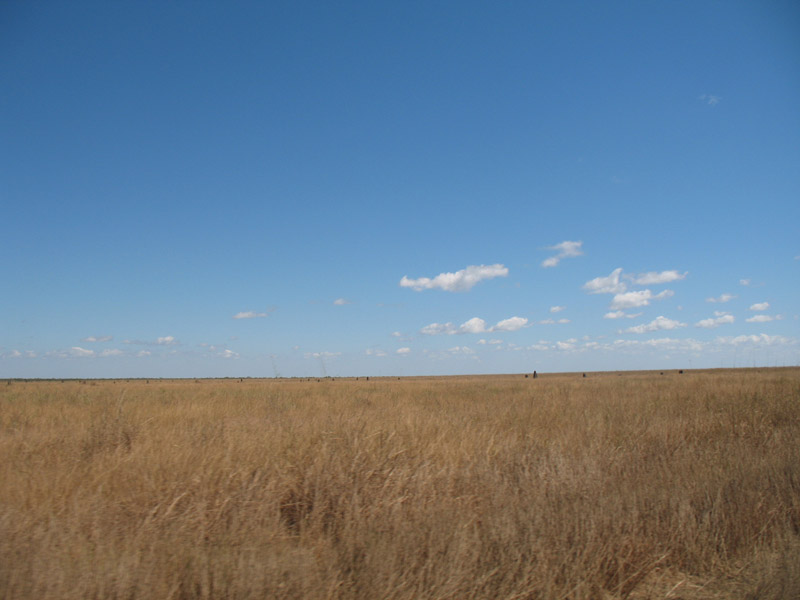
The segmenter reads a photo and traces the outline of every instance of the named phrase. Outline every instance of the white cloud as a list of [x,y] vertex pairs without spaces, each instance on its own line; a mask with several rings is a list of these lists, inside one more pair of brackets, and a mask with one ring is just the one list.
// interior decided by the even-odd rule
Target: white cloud
[[223,358],[226,359],[238,359],[240,355],[237,353],[229,349],[223,349],[222,351],[218,353],[218,356]]
[[570,323],[570,320],[565,318],[562,318],[557,321],[558,324],[566,324]]
[[365,354],[368,356],[384,357],[388,356],[386,352],[380,349],[375,349],[369,348],[365,350]]
[[398,331],[395,331],[390,335],[397,338],[401,338],[403,335],[402,333]]
[[78,347],[73,347],[68,351],[69,356],[76,357],[94,357],[96,353],[92,350],[89,350]]
[[105,336],[90,336],[82,339],[81,341],[89,343],[98,343],[111,341],[114,337],[110,335]]
[[308,359],[311,358],[332,358],[340,356],[342,352],[332,352],[325,351],[321,352],[312,352],[314,353],[309,352],[304,354],[304,357]]
[[443,324],[439,323],[433,323],[424,327],[419,331],[424,335],[445,335],[468,334],[475,334],[499,331],[504,331],[509,332],[516,331],[528,325],[528,319],[520,317],[513,317],[499,321],[495,326],[487,327],[485,320],[475,317],[456,327],[451,321]]
[[659,300],[674,295],[674,292],[670,290],[665,290],[655,295],[648,289],[643,290],[633,291],[615,295],[610,306],[611,310],[616,310],[632,308],[636,308],[649,305],[651,300]]
[[470,319],[464,323],[459,327],[459,333],[482,333],[486,331],[486,324],[484,320],[477,317],[473,317],[475,318]]
[[403,347],[396,350],[396,354],[401,355],[407,355],[411,353],[411,349],[408,347]]
[[766,315],[761,314],[759,315],[755,315],[747,319],[746,318],[746,322],[753,323],[758,323],[769,322],[775,320],[781,320],[783,317],[780,315],[776,316]]
[[422,335],[440,335],[444,334],[449,335],[460,333],[458,329],[450,322],[442,324],[434,322],[424,327],[419,331]]
[[452,354],[457,354],[474,355],[475,351],[468,347],[464,346],[456,346],[446,351]]
[[661,330],[670,330],[687,326],[687,324],[661,316],[660,316],[649,323],[627,328],[625,332],[641,334],[644,333]]
[[746,344],[759,345],[794,345],[798,340],[779,335],[771,336],[763,333],[752,335],[742,335],[734,337],[720,337],[715,340],[719,343],[729,345],[742,345]]
[[760,303],[756,303],[750,306],[750,310],[755,311],[763,311],[767,310],[770,306],[768,302],[764,302]]
[[480,339],[477,343],[480,345],[502,345],[503,341],[499,339],[492,339],[488,340],[484,339]]
[[583,253],[581,249],[582,241],[564,241],[546,249],[559,251],[557,255],[546,259],[540,264],[543,268],[556,267],[563,258],[574,257],[582,255]]
[[269,312],[244,311],[245,312],[240,312],[233,316],[233,319],[243,319],[264,318],[269,316]]
[[726,303],[737,296],[727,293],[722,293],[719,297],[715,298],[711,297],[707,298],[706,301],[712,303]]
[[155,343],[157,345],[162,345],[166,346],[179,345],[179,342],[172,336],[165,336],[163,337],[159,337]]
[[516,331],[526,326],[528,322],[528,319],[515,316],[498,322],[490,331]]
[[152,354],[150,351],[146,350],[141,350],[135,355],[138,357],[146,357],[151,355]]
[[706,104],[713,107],[717,105],[721,101],[721,97],[715,95],[709,94],[703,94],[698,98]]
[[509,269],[501,264],[493,265],[471,265],[454,273],[441,273],[432,279],[424,277],[416,279],[410,279],[405,275],[398,284],[402,287],[409,287],[417,291],[436,288],[452,292],[460,292],[467,291],[482,280],[508,276]]
[[667,270],[669,271],[655,272],[650,272],[638,275],[634,279],[634,283],[640,285],[656,285],[685,279],[688,273],[686,272],[682,274],[675,270]]
[[627,318],[631,319],[639,316],[643,313],[628,314],[621,310],[613,311],[607,313],[602,317],[605,319],[612,319]]
[[0,358],[6,359],[27,358],[37,358],[38,356],[36,352],[31,350],[24,351],[24,353],[16,349],[14,349],[9,352],[4,354],[0,354]]
[[718,327],[721,325],[734,323],[735,319],[733,315],[726,313],[715,312],[715,318],[710,318],[704,319],[695,324],[696,327],[705,328],[709,329]]
[[615,294],[619,294],[624,293],[627,289],[625,282],[620,282],[620,276],[622,272],[622,268],[617,268],[608,277],[598,277],[587,282],[583,285],[583,289],[592,294],[608,293]]
[[739,283],[743,286],[750,286],[751,284],[751,279],[740,279]]
[[334,305],[339,306],[347,305],[352,303],[351,301],[344,298],[337,298],[333,303]]
[[124,354],[124,352],[118,349],[105,349],[98,355],[102,357],[107,357],[120,356]]
[[549,310],[550,313],[557,313],[563,311],[567,307],[563,306],[551,306]]

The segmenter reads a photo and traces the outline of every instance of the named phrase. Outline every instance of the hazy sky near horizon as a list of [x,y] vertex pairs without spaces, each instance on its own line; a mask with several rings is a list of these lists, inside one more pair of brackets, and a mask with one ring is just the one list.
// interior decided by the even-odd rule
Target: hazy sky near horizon
[[0,297],[0,377],[136,377],[398,375],[775,365],[800,364],[800,5],[792,1],[426,2],[300,2],[5,2],[0,8],[0,172],[2,293]]

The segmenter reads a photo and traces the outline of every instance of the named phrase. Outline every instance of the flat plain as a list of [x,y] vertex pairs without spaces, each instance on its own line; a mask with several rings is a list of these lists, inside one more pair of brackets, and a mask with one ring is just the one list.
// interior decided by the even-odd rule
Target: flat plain
[[392,599],[800,598],[800,368],[569,374],[423,378],[38,381],[0,381],[0,597],[8,599],[271,598]]

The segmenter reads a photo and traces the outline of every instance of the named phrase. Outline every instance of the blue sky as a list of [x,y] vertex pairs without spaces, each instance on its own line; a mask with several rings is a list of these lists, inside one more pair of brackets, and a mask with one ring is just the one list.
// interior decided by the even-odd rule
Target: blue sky
[[796,2],[257,2],[77,2],[5,2],[0,9],[0,268],[0,377],[137,377],[395,375],[688,368],[796,364],[800,363],[800,11]]

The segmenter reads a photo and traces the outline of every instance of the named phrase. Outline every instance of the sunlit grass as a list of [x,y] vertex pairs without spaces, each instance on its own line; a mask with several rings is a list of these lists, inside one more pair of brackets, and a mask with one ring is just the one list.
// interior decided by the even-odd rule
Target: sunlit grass
[[3,384],[0,399],[0,594],[4,598],[642,598],[800,597],[800,369],[579,376],[325,380],[47,382]]

